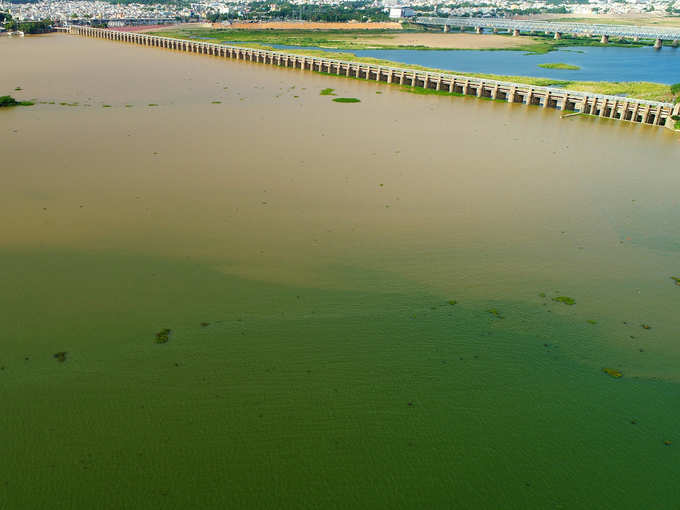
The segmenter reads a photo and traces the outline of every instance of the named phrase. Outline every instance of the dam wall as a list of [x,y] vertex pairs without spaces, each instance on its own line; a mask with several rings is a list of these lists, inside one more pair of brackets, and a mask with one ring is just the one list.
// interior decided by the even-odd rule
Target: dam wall
[[675,122],[671,116],[680,115],[680,104],[676,104],[566,90],[558,88],[544,87],[465,76],[364,63],[260,49],[249,48],[136,33],[80,26],[72,26],[68,29],[70,34],[106,39],[174,50],[254,62],[283,67],[314,71],[337,75],[404,85],[510,102],[558,109],[567,112],[576,112],[625,121],[673,128]]

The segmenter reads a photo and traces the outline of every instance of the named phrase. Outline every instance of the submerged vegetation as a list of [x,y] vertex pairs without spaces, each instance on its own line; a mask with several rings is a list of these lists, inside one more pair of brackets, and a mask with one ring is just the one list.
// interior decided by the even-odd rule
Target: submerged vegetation
[[538,64],[538,67],[549,69],[566,70],[578,70],[582,69],[578,66],[564,63],[545,63],[543,64]]
[[553,301],[565,304],[570,306],[575,304],[575,300],[573,298],[566,296],[558,296],[551,299],[553,300]]
[[336,95],[334,92],[335,89],[331,88],[323,88],[325,89],[321,90],[320,95],[324,96],[329,95]]
[[334,102],[343,103],[359,103],[361,99],[355,98],[338,97],[333,99]]

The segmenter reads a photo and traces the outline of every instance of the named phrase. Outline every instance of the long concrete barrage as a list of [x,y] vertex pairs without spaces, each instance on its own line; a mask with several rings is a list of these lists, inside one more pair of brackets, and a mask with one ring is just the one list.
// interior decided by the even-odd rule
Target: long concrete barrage
[[347,61],[267,50],[164,37],[145,34],[71,25],[68,30],[71,34],[100,38],[174,50],[268,64],[277,66],[307,70],[389,83],[393,83],[490,99],[539,106],[621,120],[672,128],[674,124],[673,116],[680,115],[680,104],[676,104],[581,92],[548,87],[544,87],[465,76]]

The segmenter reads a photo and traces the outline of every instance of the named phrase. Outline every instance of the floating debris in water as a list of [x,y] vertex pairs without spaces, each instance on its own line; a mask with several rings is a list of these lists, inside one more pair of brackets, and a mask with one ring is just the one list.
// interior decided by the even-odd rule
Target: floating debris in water
[[650,330],[651,328],[651,326],[647,324],[641,324],[641,327],[646,330]]
[[566,296],[558,296],[551,299],[553,300],[553,301],[562,303],[570,306],[575,304],[575,300],[573,298]]
[[168,342],[171,333],[171,329],[166,328],[164,329],[163,329],[155,335],[155,343],[163,344]]
[[449,305],[453,305],[452,306],[457,304],[457,301],[455,300],[449,300],[448,303]]
[[598,324],[597,323],[597,321],[593,320],[587,320],[586,322],[592,325]]
[[66,361],[67,352],[63,351],[62,351],[54,354],[53,356],[57,361],[62,362],[62,363]]
[[207,327],[211,324],[208,322],[202,322],[200,323],[201,327]]
[[603,372],[610,376],[614,378],[621,378],[623,375],[623,373],[617,370],[609,368],[603,368]]
[[673,445],[672,444],[672,441],[670,440],[664,440],[664,445],[669,446]]

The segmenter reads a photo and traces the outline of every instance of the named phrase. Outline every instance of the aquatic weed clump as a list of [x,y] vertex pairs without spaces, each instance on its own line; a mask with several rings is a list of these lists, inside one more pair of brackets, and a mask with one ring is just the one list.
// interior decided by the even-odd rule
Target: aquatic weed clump
[[675,282],[676,285],[680,286],[680,277],[677,277],[673,276],[669,278]]
[[494,316],[499,319],[505,319],[497,309],[493,308],[494,309],[488,309],[487,312],[488,313]]
[[335,96],[336,94],[334,92],[335,89],[331,88],[323,88],[325,89],[321,90],[320,95],[325,96]]
[[358,103],[361,101],[357,98],[348,98],[340,97],[338,98],[334,98],[333,100],[334,102],[343,103]]
[[62,351],[55,353],[53,356],[56,360],[62,363],[66,361],[67,352],[63,351]]
[[621,378],[624,374],[618,370],[610,368],[603,368],[603,372],[611,377],[616,378]]
[[8,96],[0,96],[0,107],[23,106],[30,106],[36,103],[29,101],[18,101],[12,97],[7,95]]
[[566,296],[558,296],[551,299],[553,300],[553,301],[565,304],[571,306],[575,304],[575,300],[573,298]]
[[164,328],[155,335],[155,343],[162,344],[167,343],[169,340],[171,332],[171,330],[172,329]]

